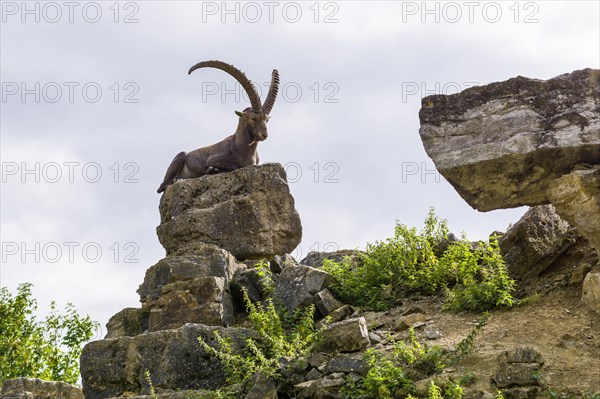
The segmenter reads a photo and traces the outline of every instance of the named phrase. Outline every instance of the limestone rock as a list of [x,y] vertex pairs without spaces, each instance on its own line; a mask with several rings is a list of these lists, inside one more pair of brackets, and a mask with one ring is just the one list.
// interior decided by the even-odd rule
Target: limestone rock
[[283,255],[276,255],[269,263],[270,269],[273,274],[279,275],[285,266],[290,265],[297,265],[298,263],[294,258],[294,257],[288,254]]
[[341,392],[346,380],[341,378],[333,379],[322,378],[315,380],[311,380],[297,384],[294,387],[296,393],[296,397],[300,399],[342,399],[343,397]]
[[125,308],[110,318],[107,324],[107,334],[105,338],[117,338],[123,336],[134,336],[148,330],[149,309],[131,308]]
[[241,312],[245,312],[244,291],[247,293],[248,297],[252,303],[260,302],[264,299],[263,296],[265,289],[263,285],[261,285],[260,279],[255,269],[248,269],[236,274],[230,287],[234,302],[234,306],[237,305],[237,310]]
[[138,287],[142,309],[126,309],[113,316],[107,325],[108,333],[106,338],[114,338],[122,336],[134,336],[143,332],[177,328],[187,323],[197,323],[226,326],[233,322],[234,314],[233,302],[230,291],[230,284],[236,273],[245,268],[230,253],[213,245],[200,243],[194,243],[168,255],[146,271],[144,282]]
[[424,325],[424,322],[428,320],[428,316],[424,314],[420,313],[411,313],[402,317],[396,321],[395,326],[395,331],[402,331],[407,330],[412,327]]
[[596,272],[594,273],[588,273],[584,280],[583,287],[582,301],[587,304],[590,308],[594,310],[600,315],[600,273]]
[[552,205],[544,205],[530,208],[519,221],[512,226],[499,240],[499,244],[502,255],[512,276],[518,278],[524,278],[532,276],[537,276],[555,261],[568,247],[574,243],[578,235],[569,224],[557,215]]
[[158,237],[168,254],[172,253],[190,243],[202,242],[216,245],[228,251],[240,260],[265,258],[270,259],[277,254],[290,253],[301,241],[301,224],[299,216],[294,207],[294,200],[290,193],[283,167],[279,164],[265,164],[257,166],[250,166],[230,172],[179,181],[167,188],[160,201],[161,224],[157,228]]
[[316,294],[316,306],[322,316],[327,316],[333,312],[337,309],[341,308],[344,305],[336,299],[328,289],[324,289]]
[[353,250],[337,250],[339,251],[327,252],[312,251],[307,254],[307,256],[300,261],[300,264],[313,267],[318,268],[322,267],[323,261],[327,259],[340,263],[345,257],[350,257],[356,260],[357,254],[361,251]]
[[235,349],[243,347],[245,337],[255,337],[256,333],[242,328],[233,328],[211,327],[199,324],[188,324],[173,330],[165,330],[138,335],[134,337],[123,337],[90,342],[84,347],[80,362],[83,389],[86,399],[102,399],[130,395],[148,394],[148,388],[144,373],[149,370],[155,388],[169,390],[184,390],[215,389],[225,384],[225,376],[222,365],[205,351],[198,341],[198,337],[202,337],[210,346],[217,347],[213,331],[218,331],[222,337],[227,337],[233,340]]
[[62,382],[49,381],[33,378],[16,378],[14,379],[6,380],[1,387],[0,392],[0,399],[64,399],[85,399],[81,389],[73,385]]
[[597,167],[584,170],[578,170],[564,176],[554,181],[549,193],[550,199],[556,208],[556,212],[564,219],[573,225],[577,226],[579,233],[588,240],[600,256],[600,164]]
[[502,389],[507,388],[519,387],[538,386],[542,383],[542,368],[544,361],[542,355],[533,348],[529,347],[519,347],[512,351],[503,351],[498,357],[498,370],[493,378],[498,388]]
[[368,368],[367,364],[364,360],[360,359],[355,359],[349,356],[343,355],[338,355],[331,359],[327,366],[327,374],[340,373],[338,372],[346,373],[350,373],[355,372],[365,377],[368,372]]
[[482,211],[526,205],[542,205],[550,202],[550,192],[556,180],[569,173],[580,164],[600,164],[600,114],[598,110],[598,99],[600,95],[600,70],[586,69],[555,77],[546,81],[519,77],[483,86],[470,88],[454,95],[437,95],[424,97],[419,115],[421,124],[419,132],[426,151],[433,160],[439,171],[471,206]]
[[370,345],[369,335],[365,319],[364,317],[359,317],[331,324],[324,330],[319,345],[319,350],[324,352],[331,353],[336,351],[341,352],[350,352],[362,349]]
[[258,373],[255,377],[254,383],[250,390],[244,399],[276,399],[278,398],[276,386],[272,381],[265,377],[263,373]]
[[228,252],[213,245],[199,243],[182,248],[169,255],[147,270],[143,282],[137,291],[143,304],[159,298],[163,291],[164,286],[179,282],[190,281],[199,277],[216,277],[221,278],[227,283],[231,282],[236,272],[244,267]]
[[314,304],[316,300],[315,295],[327,287],[334,282],[334,277],[322,270],[302,265],[289,265],[284,267],[280,275],[275,284],[274,299],[291,311]]

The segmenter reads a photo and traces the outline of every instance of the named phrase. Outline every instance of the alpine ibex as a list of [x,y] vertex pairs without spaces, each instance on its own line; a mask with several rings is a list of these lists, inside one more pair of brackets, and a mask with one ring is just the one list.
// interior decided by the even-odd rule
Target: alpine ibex
[[269,114],[275,102],[279,86],[279,78],[278,71],[273,69],[270,86],[265,102],[261,104],[260,97],[250,81],[242,71],[229,64],[217,60],[200,62],[189,69],[188,75],[198,68],[209,67],[220,69],[228,73],[239,82],[249,96],[251,107],[247,108],[243,112],[235,111],[239,118],[237,129],[234,134],[215,144],[197,149],[188,153],[180,152],[173,160],[167,170],[164,180],[156,192],[161,193],[178,179],[199,177],[204,175],[230,171],[246,166],[258,164],[259,158],[257,151],[257,145],[259,141],[264,141],[268,136],[266,123],[269,119]]

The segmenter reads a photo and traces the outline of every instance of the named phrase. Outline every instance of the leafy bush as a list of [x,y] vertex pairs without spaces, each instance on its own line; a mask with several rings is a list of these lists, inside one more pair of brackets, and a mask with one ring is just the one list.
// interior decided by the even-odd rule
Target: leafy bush
[[68,303],[64,310],[64,314],[60,314],[54,302],[52,302],[50,312],[44,322],[38,322],[33,314],[37,309],[37,302],[32,297],[31,290],[32,284],[24,283],[18,286],[16,295],[12,296],[6,287],[0,288],[0,385],[7,379],[19,377],[30,377],[72,383],[76,383],[79,376],[79,359],[83,344],[92,337],[98,323],[91,320],[89,316],[83,317],[79,315],[72,304]]
[[[372,349],[366,350],[365,355],[369,368],[367,375],[361,382],[352,384],[347,387],[345,394],[347,398],[384,399],[399,398],[416,399],[416,387],[414,382],[438,374],[446,367],[446,363],[452,361],[452,356],[444,352],[440,346],[429,347],[426,343],[420,342],[411,327],[408,340],[395,342],[391,355],[385,355]],[[429,395],[425,399],[462,399],[463,391],[459,383],[451,380],[432,380],[429,387]]]
[[442,356],[442,349],[437,346],[430,348],[425,344],[419,343],[412,327],[409,331],[408,343],[401,341],[395,342],[391,358],[386,358],[379,352],[372,350],[366,350],[365,355],[370,369],[363,381],[364,391],[369,397],[386,399],[396,397],[396,391],[401,390],[407,393],[414,393],[414,380],[422,379],[443,369]]
[[510,278],[500,253],[496,238],[492,237],[488,243],[479,243],[478,247],[472,250],[471,243],[464,238],[459,241],[449,242],[447,222],[439,219],[431,209],[420,232],[413,228],[396,223],[394,237],[368,245],[364,253],[358,253],[358,259],[347,258],[339,263],[329,260],[324,261],[323,268],[338,279],[333,288],[346,302],[378,310],[388,309],[398,295],[418,292],[429,295],[444,291],[448,294],[447,308],[457,310],[485,310],[501,306],[509,307],[513,305],[512,294],[515,284]]
[[296,358],[308,354],[318,339],[319,331],[315,330],[313,316],[316,309],[312,305],[306,308],[296,319],[293,325],[286,326],[284,315],[278,312],[269,298],[263,305],[253,304],[248,297],[247,292],[244,292],[244,299],[252,327],[258,334],[259,339],[247,338],[244,350],[240,353],[234,350],[231,341],[214,332],[219,348],[215,349],[205,343],[203,339],[199,337],[200,342],[206,351],[219,359],[224,365],[229,384],[243,384],[257,372],[261,372],[268,378],[277,380],[282,378],[280,360],[284,358]]

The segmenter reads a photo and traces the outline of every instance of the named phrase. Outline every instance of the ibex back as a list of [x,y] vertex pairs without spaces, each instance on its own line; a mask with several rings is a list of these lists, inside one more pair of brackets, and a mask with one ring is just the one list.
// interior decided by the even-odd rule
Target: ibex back
[[204,175],[230,171],[246,166],[258,164],[259,158],[257,151],[257,145],[259,141],[263,141],[268,137],[267,126],[270,112],[273,106],[277,95],[279,84],[278,70],[273,70],[270,87],[265,102],[261,104],[260,97],[250,81],[243,72],[231,65],[217,60],[200,62],[189,69],[188,75],[198,68],[209,67],[220,69],[228,73],[238,81],[247,93],[250,100],[251,106],[243,111],[234,111],[239,118],[237,129],[234,134],[215,144],[197,149],[188,153],[180,152],[173,160],[169,166],[163,181],[156,192],[161,193],[178,179],[199,177]]

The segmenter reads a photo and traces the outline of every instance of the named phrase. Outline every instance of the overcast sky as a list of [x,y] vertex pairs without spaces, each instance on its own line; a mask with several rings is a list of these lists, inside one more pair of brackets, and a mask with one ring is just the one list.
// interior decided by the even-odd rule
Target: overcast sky
[[549,1],[389,2],[360,1],[308,2],[225,2],[159,1],[39,2],[1,1],[1,161],[2,165],[0,285],[13,291],[20,282],[31,282],[42,309],[54,298],[62,308],[68,301],[103,324],[122,308],[139,306],[136,290],[146,270],[165,255],[154,231],[159,221],[157,188],[173,155],[219,141],[234,131],[238,120],[233,113],[250,105],[233,79],[220,70],[201,69],[188,77],[187,68],[202,60],[219,59],[238,67],[265,90],[273,68],[280,70],[281,90],[270,117],[269,138],[258,147],[262,162],[278,162],[285,165],[303,226],[303,241],[293,255],[301,259],[312,249],[364,248],[364,244],[391,236],[395,221],[420,228],[430,206],[458,233],[465,231],[470,239],[486,238],[493,230],[504,230],[525,212],[524,208],[481,213],[471,209],[436,171],[418,136],[420,99],[427,94],[452,94],[471,86],[505,80],[518,75],[542,79],[600,64],[600,2]]

